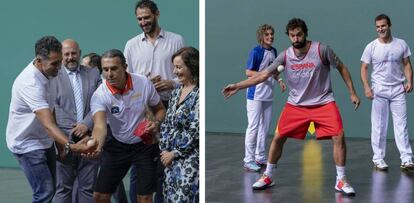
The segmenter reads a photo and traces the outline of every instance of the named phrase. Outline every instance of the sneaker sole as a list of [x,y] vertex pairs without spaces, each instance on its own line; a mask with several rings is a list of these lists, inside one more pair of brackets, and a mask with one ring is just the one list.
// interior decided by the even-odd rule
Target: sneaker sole
[[261,169],[255,170],[245,167],[242,167],[246,170],[244,171],[251,172],[260,172]]
[[253,190],[264,190],[269,188],[275,185],[273,181],[270,185],[266,185],[262,187],[252,187]]
[[374,169],[378,171],[388,171],[388,167],[384,168],[379,168],[381,167],[374,166]]
[[342,190],[336,189],[335,187],[335,191],[340,193],[346,196],[351,197],[352,197],[356,195],[356,193],[347,193]]
[[400,166],[400,169],[404,172],[414,172],[414,167],[404,167]]
[[266,165],[266,163],[262,163],[257,161],[255,161],[257,165],[261,167],[265,167]]
[[255,163],[259,166],[262,167],[266,167],[266,164]]

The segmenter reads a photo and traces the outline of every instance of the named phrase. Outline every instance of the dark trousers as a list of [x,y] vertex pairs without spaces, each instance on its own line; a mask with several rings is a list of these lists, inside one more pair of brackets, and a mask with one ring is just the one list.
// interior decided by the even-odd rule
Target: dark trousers
[[79,155],[70,155],[63,161],[58,161],[56,166],[57,168],[57,176],[56,193],[54,203],[88,202],[93,202],[93,184],[96,176],[98,165],[97,160],[93,160],[84,158]]
[[[163,197],[163,189],[164,171],[164,167],[161,161],[160,160],[160,153],[158,153],[157,158],[158,159],[157,164],[157,181],[156,192],[154,200],[154,203],[163,203],[164,198]],[[137,179],[136,174],[136,168],[132,165],[130,172],[130,192],[129,190],[130,199],[136,199],[137,194],[136,189],[136,183]],[[162,102],[165,108],[168,109],[169,100],[163,100]]]
[[116,189],[116,190],[113,194],[112,192],[112,197],[114,198],[117,203],[128,203],[127,195],[125,189],[123,182],[121,180],[121,182]]
[[[159,154],[158,152],[157,163],[157,178],[156,193],[154,199],[154,203],[163,203],[164,198],[163,197],[163,188],[162,186],[164,178],[164,167],[161,161],[160,160]],[[137,197],[137,191],[136,193],[137,184],[136,167],[132,164],[130,171],[130,188],[129,195],[131,200],[135,200]]]

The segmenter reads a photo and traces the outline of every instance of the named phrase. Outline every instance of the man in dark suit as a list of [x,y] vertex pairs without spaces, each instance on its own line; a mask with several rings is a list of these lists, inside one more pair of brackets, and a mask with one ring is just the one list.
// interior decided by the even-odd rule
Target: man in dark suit
[[[71,39],[67,39],[62,42],[62,67],[59,71],[57,77],[50,81],[50,91],[51,105],[53,109],[56,121],[59,127],[68,137],[74,143],[89,135],[93,125],[90,109],[90,102],[92,95],[101,82],[99,71],[96,69],[91,69],[80,65],[80,59],[81,51],[77,42]],[[66,156],[61,155],[62,147],[57,145],[58,150],[57,175],[55,202],[58,203],[84,202],[93,202],[93,183],[96,176],[97,168],[97,161],[84,158],[77,154],[70,154]],[[78,187],[73,187],[76,179]],[[73,200],[71,196],[75,196]]]

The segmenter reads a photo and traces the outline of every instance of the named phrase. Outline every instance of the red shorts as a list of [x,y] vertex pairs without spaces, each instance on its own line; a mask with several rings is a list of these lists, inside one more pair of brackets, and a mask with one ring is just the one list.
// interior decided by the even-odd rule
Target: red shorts
[[335,102],[331,102],[326,104],[318,106],[309,107],[299,106],[295,106],[287,103],[281,113],[276,130],[281,137],[289,137],[299,139],[304,139],[306,135],[311,121],[313,121],[315,126],[316,134],[316,139],[329,139],[333,136],[337,136],[343,129],[342,121],[340,113],[338,108]]

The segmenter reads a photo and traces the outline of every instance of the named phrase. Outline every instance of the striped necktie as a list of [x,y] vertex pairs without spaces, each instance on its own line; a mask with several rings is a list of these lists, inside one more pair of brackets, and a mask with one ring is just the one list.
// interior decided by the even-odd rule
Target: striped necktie
[[71,77],[71,81],[74,95],[76,108],[76,112],[77,122],[79,122],[83,120],[84,109],[83,102],[82,89],[82,85],[79,71],[71,71],[70,73]]

